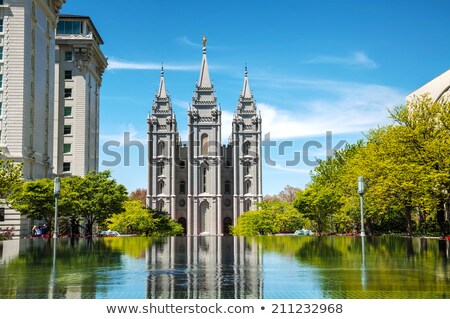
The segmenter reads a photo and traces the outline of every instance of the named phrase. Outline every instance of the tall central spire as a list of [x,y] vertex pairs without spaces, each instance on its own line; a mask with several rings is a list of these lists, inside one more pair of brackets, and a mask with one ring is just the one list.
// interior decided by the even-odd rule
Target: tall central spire
[[241,93],[243,98],[252,98],[251,90],[250,89],[248,79],[248,75],[247,66],[245,66],[244,79],[244,83],[242,93]]
[[207,41],[205,36],[203,36],[203,54],[201,67],[200,71],[200,75],[199,79],[198,86],[202,88],[207,88],[211,87],[211,84],[210,79],[208,66],[206,54],[206,41]]
[[157,95],[158,98],[167,98],[167,93],[165,85],[164,76],[164,69],[162,65],[161,70],[161,75],[159,89]]

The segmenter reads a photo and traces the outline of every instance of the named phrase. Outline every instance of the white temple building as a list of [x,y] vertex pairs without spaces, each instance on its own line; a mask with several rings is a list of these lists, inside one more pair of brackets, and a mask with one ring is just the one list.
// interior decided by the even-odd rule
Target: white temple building
[[186,145],[180,141],[177,123],[165,82],[163,68],[161,72],[160,83],[148,119],[148,141],[149,145],[148,168],[148,186],[147,205],[152,208],[168,212],[172,218],[177,220],[184,226],[186,235],[208,234],[213,235],[229,234],[229,225],[235,225],[237,219],[243,212],[256,208],[255,204],[262,201],[261,132],[261,117],[250,89],[247,70],[245,69],[243,88],[239,96],[232,124],[232,134],[227,145],[221,145],[221,111],[209,73],[206,51],[206,38],[203,38],[203,52],[199,77],[188,113],[188,140]]

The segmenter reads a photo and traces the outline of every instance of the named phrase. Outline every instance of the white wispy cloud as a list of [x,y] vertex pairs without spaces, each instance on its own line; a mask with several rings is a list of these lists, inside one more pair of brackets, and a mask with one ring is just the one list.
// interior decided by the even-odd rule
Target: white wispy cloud
[[182,100],[178,99],[174,98],[176,99],[172,99],[172,104],[176,106],[187,110],[189,107],[189,102],[187,101]]
[[[132,62],[119,59],[112,57],[108,59],[108,66],[107,70],[161,70],[161,63],[145,62]],[[164,64],[164,69],[168,70],[181,71],[192,71],[198,69],[198,65],[182,64]]]
[[293,77],[278,77],[273,75],[268,78],[258,78],[259,85],[270,87],[285,88],[310,91],[318,97],[288,102],[283,105],[275,105],[262,102],[257,105],[261,112],[263,121],[263,134],[270,133],[271,138],[277,139],[313,136],[321,136],[327,131],[331,131],[335,134],[368,132],[367,130],[390,122],[389,118],[388,109],[400,104],[404,103],[405,93],[395,88],[381,85],[325,80],[311,80]]
[[187,36],[181,36],[176,39],[178,42],[189,46],[196,47],[202,47],[202,43],[200,41],[197,43],[192,42],[194,41],[189,40]]
[[342,57],[336,56],[324,55],[320,55],[316,57],[309,60],[304,61],[304,63],[315,64],[340,64],[352,66],[360,66],[370,68],[374,68],[378,67],[377,63],[373,60],[369,58],[367,54],[363,52],[356,52],[350,55]]
[[309,169],[305,169],[289,167],[278,165],[265,165],[266,168],[268,168],[285,172],[288,172],[300,174],[309,174],[311,170]]
[[112,133],[106,134],[100,134],[99,139],[101,144],[112,141],[120,143],[120,147],[124,147],[126,140],[126,136],[128,136],[128,143],[139,142],[146,146],[147,142],[146,132],[138,132],[132,123],[128,123],[130,124],[119,125],[116,130]]

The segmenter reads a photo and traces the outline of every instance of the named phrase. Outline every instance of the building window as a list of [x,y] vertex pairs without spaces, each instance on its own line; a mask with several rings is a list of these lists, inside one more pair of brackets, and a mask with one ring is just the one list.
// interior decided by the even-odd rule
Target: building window
[[225,199],[224,204],[225,207],[230,207],[231,205],[231,200],[229,199]]
[[246,211],[250,211],[251,207],[251,202],[252,201],[248,200],[246,202],[245,200],[245,205],[244,210]]
[[185,182],[183,181],[180,182],[180,186],[179,193],[181,194],[185,194]]
[[6,221],[5,220],[5,208],[0,208],[0,222]]
[[158,209],[159,211],[163,211],[164,209],[164,201],[162,200],[161,199],[158,203]]
[[72,71],[70,70],[65,70],[65,77],[64,75],[65,80],[71,80],[72,78]]
[[157,155],[160,156],[164,155],[165,147],[165,143],[162,141],[160,141],[157,146]]
[[157,164],[157,174],[158,176],[163,175],[164,169],[164,163],[160,162],[158,163]]
[[70,135],[71,133],[71,125],[64,125],[64,135]]
[[3,60],[3,47],[0,47],[0,60]]
[[72,107],[64,107],[64,116],[71,116],[72,114]]
[[250,164],[248,163],[244,163],[244,175],[249,175],[250,173]]
[[186,161],[181,161],[180,164],[180,168],[184,169],[186,166]]
[[57,25],[57,34],[81,34],[81,21],[59,21]]
[[3,32],[3,18],[0,18],[0,32]]
[[67,98],[71,98],[72,96],[72,89],[70,88],[65,88],[64,91],[64,97]]
[[207,192],[206,191],[207,177],[207,168],[208,167],[204,166],[202,168],[202,183],[201,188],[203,193]]
[[71,144],[64,144],[63,147],[63,152],[66,153],[70,153],[71,151]]
[[71,170],[71,163],[69,162],[64,162],[63,165],[63,172],[70,172]]
[[228,181],[225,181],[225,190],[224,188],[225,194],[230,194],[231,192],[231,185],[230,181],[226,180]]
[[3,88],[3,74],[0,74],[0,88]]
[[246,181],[245,184],[245,192],[246,194],[250,193],[251,189],[251,181]]
[[180,207],[184,207],[186,203],[184,199],[182,199],[179,201],[179,205]]
[[65,51],[65,56],[64,60],[67,61],[73,61],[73,52],[71,51]]
[[158,185],[158,189],[160,194],[163,193],[164,189],[164,181],[160,180],[162,181],[159,181]]
[[206,156],[208,155],[208,135],[206,134],[202,134],[201,137],[201,155]]
[[0,100],[0,116],[2,116],[2,103]]
[[251,145],[249,141],[246,141],[243,145],[243,154],[245,155],[249,155],[250,147]]

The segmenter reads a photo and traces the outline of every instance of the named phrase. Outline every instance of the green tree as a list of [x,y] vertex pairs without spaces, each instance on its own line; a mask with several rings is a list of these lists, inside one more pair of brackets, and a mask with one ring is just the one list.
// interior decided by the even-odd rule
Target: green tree
[[142,188],[138,188],[130,193],[129,198],[129,200],[139,200],[142,204],[142,205],[146,206],[147,194],[147,189]]
[[303,215],[311,221],[313,230],[320,234],[331,231],[331,220],[334,213],[338,212],[340,205],[339,198],[334,190],[330,188],[321,188],[314,184],[298,194],[293,204]]
[[53,180],[46,178],[33,181],[28,181],[24,183],[22,187],[18,187],[8,198],[8,202],[10,206],[29,218],[37,220],[42,220],[54,230],[54,214],[55,202],[54,195]]
[[301,213],[293,207],[292,203],[279,200],[272,200],[261,203],[258,210],[243,213],[238,219],[235,227],[232,227],[232,234],[238,236],[244,236],[267,235],[281,232],[286,233],[291,233],[298,229],[304,227],[307,222]]
[[86,227],[85,234],[89,236],[93,234],[92,228],[95,223],[102,224],[111,216],[124,211],[123,206],[128,197],[125,186],[118,184],[115,180],[111,179],[111,175],[110,171],[98,172],[91,171],[85,176],[80,184],[79,198],[80,214],[86,221]]
[[0,154],[0,200],[3,203],[10,196],[14,189],[22,184],[22,163],[15,163],[11,160],[2,158]]
[[[402,141],[408,151],[414,155],[409,158],[414,164],[422,167],[426,174],[424,177],[422,191],[424,203],[419,203],[426,207],[418,207],[422,215],[424,212],[430,212],[435,214],[436,221],[440,224],[441,232],[445,234],[448,231],[445,226],[445,221],[450,217],[450,150],[448,146],[450,142],[450,101],[445,97],[435,102],[429,95],[421,95],[407,101],[406,105],[397,107],[391,112],[391,116],[398,125],[403,128],[404,140]],[[426,216],[421,215],[419,219],[426,220]]]
[[145,236],[168,236],[179,235],[183,233],[183,229],[181,225],[176,222],[169,217],[166,212],[155,211],[144,207],[139,200],[135,200],[131,201],[127,201],[124,205],[125,211],[121,213],[112,215],[107,221],[108,227],[122,233],[135,234]]
[[59,199],[59,215],[63,218],[58,222],[63,223],[59,229],[60,233],[65,233],[72,236],[80,235],[80,229],[82,221],[82,215],[81,196],[80,194],[82,187],[83,178],[79,176],[70,176],[61,178],[61,189]]
[[248,211],[243,213],[237,220],[236,226],[231,226],[231,233],[236,236],[247,236],[268,235],[277,233],[279,229],[278,225],[275,222],[275,212],[268,210],[257,210],[253,211]]

